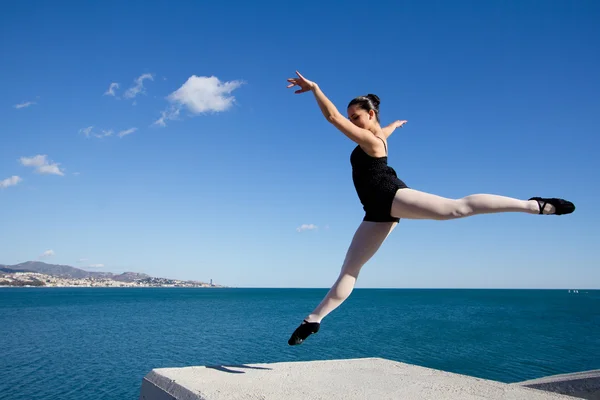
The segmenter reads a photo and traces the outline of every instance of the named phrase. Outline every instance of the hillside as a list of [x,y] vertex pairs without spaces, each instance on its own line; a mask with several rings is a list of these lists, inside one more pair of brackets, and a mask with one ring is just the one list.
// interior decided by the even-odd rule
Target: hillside
[[86,271],[72,266],[51,264],[35,261],[28,261],[14,265],[0,265],[0,271],[9,273],[18,272],[32,272],[44,274],[56,277],[77,279],[92,278],[102,278],[125,282],[132,282],[138,279],[147,279],[152,277],[146,274],[133,272],[127,272],[120,274],[114,274],[110,272],[96,272]]

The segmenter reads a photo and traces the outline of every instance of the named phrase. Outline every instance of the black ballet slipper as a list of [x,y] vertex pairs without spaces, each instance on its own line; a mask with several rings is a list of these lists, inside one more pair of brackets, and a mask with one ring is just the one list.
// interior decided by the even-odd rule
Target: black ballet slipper
[[301,344],[310,334],[314,334],[318,332],[320,328],[320,323],[316,322],[310,322],[303,320],[302,324],[295,330],[288,341],[289,346]]
[[552,215],[560,215],[573,213],[575,209],[575,205],[571,202],[563,199],[557,198],[551,198],[533,197],[528,200],[536,200],[540,208],[539,214],[543,214],[544,209],[546,204],[550,204],[555,207],[555,211]]

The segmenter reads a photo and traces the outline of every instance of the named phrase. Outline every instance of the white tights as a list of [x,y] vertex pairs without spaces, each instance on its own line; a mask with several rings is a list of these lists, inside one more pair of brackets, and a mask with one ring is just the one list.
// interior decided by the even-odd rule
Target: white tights
[[[398,218],[413,219],[446,220],[461,218],[481,214],[509,212],[519,212],[533,214],[539,214],[539,206],[536,200],[520,200],[508,197],[488,194],[478,194],[470,195],[460,199],[454,200],[406,188],[397,191],[391,209],[391,215]],[[397,222],[380,222],[362,221],[355,234],[347,251],[339,276],[323,300],[306,319],[309,322],[319,322],[348,298],[353,290],[360,271],[364,264],[373,256],[396,226]],[[548,203],[544,209],[544,214],[552,214],[555,208]]]

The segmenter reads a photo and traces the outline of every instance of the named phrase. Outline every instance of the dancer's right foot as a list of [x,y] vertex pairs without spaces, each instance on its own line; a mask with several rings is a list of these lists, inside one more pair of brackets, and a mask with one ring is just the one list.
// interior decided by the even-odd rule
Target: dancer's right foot
[[529,199],[530,201],[534,200],[537,201],[539,209],[539,214],[547,214],[556,215],[571,214],[575,209],[575,205],[571,202],[563,199],[557,198],[551,198],[533,197]]
[[288,341],[288,345],[297,345],[302,343],[310,334],[317,333],[320,328],[320,322],[309,322],[304,320],[300,326],[295,330]]

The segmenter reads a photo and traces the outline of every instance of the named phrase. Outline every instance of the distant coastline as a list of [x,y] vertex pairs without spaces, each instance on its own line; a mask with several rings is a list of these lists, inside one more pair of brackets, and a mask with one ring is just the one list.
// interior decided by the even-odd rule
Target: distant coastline
[[77,287],[130,288],[157,287],[220,288],[224,286],[201,282],[149,277],[137,279],[129,282],[119,281],[108,278],[98,278],[94,277],[82,278],[66,278],[53,276],[45,274],[29,272],[14,272],[16,273],[0,274],[0,287]]
[[56,265],[39,262],[30,261],[15,265],[0,265],[0,287],[93,287],[134,288],[153,287],[198,288],[222,288],[226,286],[214,284],[211,278],[210,283],[198,281],[153,277],[143,273],[129,272],[114,274],[110,272],[92,272],[65,265]]

